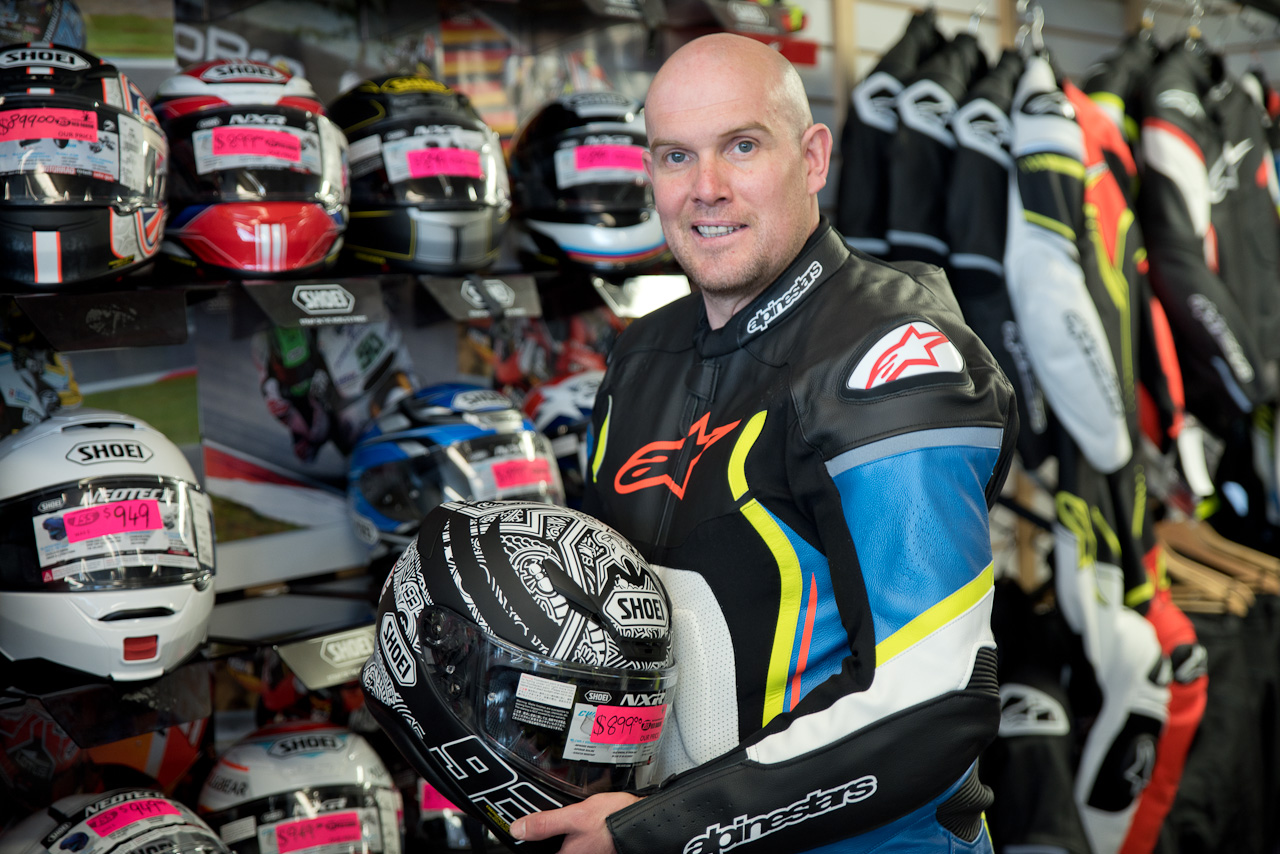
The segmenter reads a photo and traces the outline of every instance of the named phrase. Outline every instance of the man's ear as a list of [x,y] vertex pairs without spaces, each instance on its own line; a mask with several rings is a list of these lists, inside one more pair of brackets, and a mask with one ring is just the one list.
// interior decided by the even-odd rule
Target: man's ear
[[652,183],[653,178],[653,163],[652,154],[647,145],[642,152],[642,160],[645,171]]
[[806,166],[809,195],[816,195],[827,183],[831,156],[833,148],[833,134],[825,124],[815,123],[804,132],[801,139],[801,150]]

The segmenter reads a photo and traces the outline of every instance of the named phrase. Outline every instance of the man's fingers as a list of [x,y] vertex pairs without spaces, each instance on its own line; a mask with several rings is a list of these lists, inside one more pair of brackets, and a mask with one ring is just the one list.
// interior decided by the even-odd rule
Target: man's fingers
[[574,825],[572,812],[579,805],[571,805],[567,807],[535,813],[516,820],[511,826],[510,832],[513,837],[519,840],[541,840],[567,833]]

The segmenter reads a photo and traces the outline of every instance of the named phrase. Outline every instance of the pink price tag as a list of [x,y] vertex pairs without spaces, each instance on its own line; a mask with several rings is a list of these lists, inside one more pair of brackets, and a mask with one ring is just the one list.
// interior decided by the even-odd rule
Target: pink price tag
[[590,738],[591,743],[635,745],[656,741],[660,737],[665,717],[666,705],[647,707],[634,707],[600,706],[596,707]]
[[631,145],[606,145],[581,145],[574,149],[575,155],[575,165],[578,170],[608,169],[643,172],[643,161],[642,157],[643,147]]
[[0,142],[16,140],[47,139],[75,140],[91,142],[97,142],[99,137],[96,115],[89,111],[61,108],[21,109],[0,112]]
[[87,819],[86,822],[91,829],[101,837],[107,836],[119,829],[148,818],[166,815],[181,815],[176,806],[170,802],[158,799],[140,799],[119,805]]
[[429,148],[410,151],[406,154],[411,178],[418,178],[442,175],[479,179],[483,177],[479,152],[465,149],[447,148]]
[[240,127],[214,127],[212,131],[212,155],[217,156],[252,155],[271,157],[299,163],[301,156],[301,139],[285,131]]
[[425,780],[420,780],[420,787],[419,806],[422,811],[433,810],[449,810],[458,811],[457,807],[448,800],[434,787]]
[[138,499],[114,502],[65,513],[62,518],[66,529],[68,542],[72,543],[101,536],[126,532],[161,529],[164,525],[157,499]]
[[324,814],[314,819],[305,819],[282,823],[275,828],[276,842],[280,854],[287,854],[294,851],[329,844],[341,844],[361,841],[362,829],[358,813],[353,811]]
[[521,459],[493,463],[492,470],[496,486],[500,489],[504,489],[546,482],[551,479],[551,475],[549,462],[544,459],[528,460]]

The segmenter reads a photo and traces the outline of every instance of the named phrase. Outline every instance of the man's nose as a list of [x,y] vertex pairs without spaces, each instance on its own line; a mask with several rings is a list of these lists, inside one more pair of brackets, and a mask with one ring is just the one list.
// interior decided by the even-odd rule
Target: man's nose
[[723,165],[716,157],[700,159],[698,166],[694,189],[696,199],[703,204],[711,205],[727,200],[730,192]]

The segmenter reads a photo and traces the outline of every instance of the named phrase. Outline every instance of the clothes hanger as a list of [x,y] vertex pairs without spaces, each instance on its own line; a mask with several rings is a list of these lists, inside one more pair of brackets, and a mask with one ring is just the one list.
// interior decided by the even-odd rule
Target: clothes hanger
[[975,7],[971,14],[968,27],[968,31],[970,35],[977,36],[981,22],[986,10],[986,2],[979,2]]
[[1256,602],[1256,595],[1247,585],[1170,549],[1163,549],[1162,553],[1163,565],[1171,582],[1170,593],[1174,603],[1186,612],[1245,615]]
[[1156,537],[1166,549],[1247,584],[1253,592],[1271,595],[1280,594],[1280,562],[1239,544],[1231,544],[1202,522],[1188,519],[1181,521],[1162,520],[1155,525]]
[[1022,54],[1026,58],[1045,55],[1045,45],[1043,37],[1044,17],[1043,9],[1036,0],[1017,0],[1016,6],[1018,18],[1022,22],[1015,37],[1015,46]]

